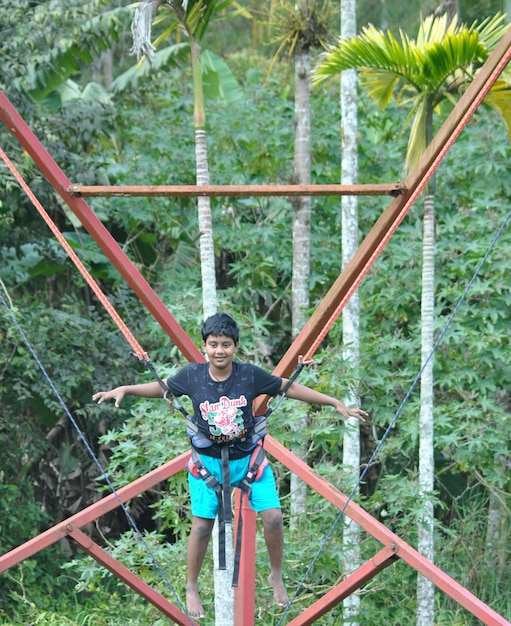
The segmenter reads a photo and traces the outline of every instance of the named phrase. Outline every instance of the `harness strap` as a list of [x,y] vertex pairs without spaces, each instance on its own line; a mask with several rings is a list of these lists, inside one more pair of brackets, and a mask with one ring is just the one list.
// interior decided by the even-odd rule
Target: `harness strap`
[[[232,523],[231,490],[231,485],[229,465],[229,446],[222,446],[221,451],[222,485],[204,466],[196,449],[192,446],[191,455],[188,464],[189,471],[196,477],[203,479],[208,487],[214,490],[218,498],[219,544],[219,569],[226,570],[226,556],[225,551],[226,545],[225,526]],[[252,483],[260,477],[268,463],[261,440],[251,453],[248,471],[239,486],[241,490],[241,500],[237,519],[236,540],[232,586],[238,587],[242,539],[243,520],[242,515],[242,505],[243,497],[249,495]]]
[[207,469],[202,462],[196,449],[192,447],[190,459],[188,463],[188,469],[194,476],[203,479],[208,487],[212,488],[216,493],[218,501],[218,511],[219,533],[218,539],[219,545],[219,570],[226,570],[226,556],[225,549],[226,543],[225,528],[226,524],[232,524],[233,517],[231,503],[231,486],[229,464],[229,452],[227,447],[223,447],[221,451],[222,483],[219,482]]

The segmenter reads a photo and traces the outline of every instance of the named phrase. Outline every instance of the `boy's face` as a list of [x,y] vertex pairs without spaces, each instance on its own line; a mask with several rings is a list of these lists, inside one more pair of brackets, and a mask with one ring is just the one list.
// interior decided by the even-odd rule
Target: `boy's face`
[[224,370],[230,368],[234,356],[237,351],[238,347],[232,338],[224,335],[214,336],[216,335],[209,335],[204,343],[204,349],[210,363],[218,370]]

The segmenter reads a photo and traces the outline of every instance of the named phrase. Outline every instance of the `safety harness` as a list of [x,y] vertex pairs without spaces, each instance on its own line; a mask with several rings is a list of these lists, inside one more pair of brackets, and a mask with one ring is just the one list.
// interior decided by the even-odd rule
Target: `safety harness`
[[[203,479],[208,487],[214,490],[218,499],[218,515],[219,531],[218,538],[219,560],[219,569],[226,570],[226,524],[232,524],[233,515],[231,501],[231,484],[229,466],[229,446],[222,446],[221,451],[222,484],[215,478],[203,464],[196,449],[192,447],[191,456],[188,462],[188,469],[193,476]],[[252,452],[246,475],[239,484],[242,502],[244,497],[249,496],[253,482],[260,478],[268,463],[261,439]],[[232,587],[238,587],[242,540],[243,516],[241,502],[240,504],[237,521]]]
[[[285,397],[287,391],[304,367],[311,364],[312,360],[306,360],[299,356],[299,362],[287,383],[273,404],[268,402],[267,410],[262,417],[257,418],[250,431],[250,436],[255,436],[257,443],[251,454],[248,471],[240,483],[241,498],[237,521],[236,538],[232,586],[238,587],[242,539],[242,530],[243,526],[242,511],[243,498],[249,495],[253,482],[260,478],[265,468],[268,464],[263,445],[264,437],[266,433],[267,418],[278,407]],[[221,454],[222,484],[206,469],[196,449],[192,445],[191,456],[188,462],[188,469],[191,474],[204,480],[208,486],[214,490],[218,499],[219,545],[219,569],[226,570],[226,537],[225,528],[227,524],[232,524],[231,486],[229,462],[229,451],[238,441],[246,441],[247,437],[236,439],[220,446]],[[161,379],[150,362],[144,363],[155,377],[164,391],[163,397],[169,405],[180,411],[184,415],[187,425],[187,432],[190,437],[198,431],[198,427],[184,407],[171,393],[165,381]]]

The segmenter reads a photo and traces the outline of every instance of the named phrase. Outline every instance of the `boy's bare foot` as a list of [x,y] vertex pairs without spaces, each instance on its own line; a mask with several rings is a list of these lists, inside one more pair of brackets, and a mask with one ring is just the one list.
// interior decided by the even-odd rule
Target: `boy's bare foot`
[[279,606],[286,607],[289,601],[287,591],[285,587],[281,576],[272,573],[268,576],[268,581],[273,588],[273,592],[275,603]]
[[199,592],[197,584],[192,584],[188,583],[186,587],[186,598],[187,610],[190,617],[195,618],[205,618],[205,613],[201,603]]

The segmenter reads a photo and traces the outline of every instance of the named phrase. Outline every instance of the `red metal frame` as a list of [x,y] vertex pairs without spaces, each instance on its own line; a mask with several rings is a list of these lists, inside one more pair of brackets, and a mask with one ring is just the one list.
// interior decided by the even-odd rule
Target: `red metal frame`
[[136,267],[122,250],[110,233],[83,199],[74,195],[69,190],[73,185],[1,90],[0,92],[0,118],[33,160],[46,179],[71,209],[124,279],[159,323],[163,329],[189,361],[203,361],[204,357],[162,302]]
[[[287,375],[293,370],[299,356],[312,348],[320,331],[345,305],[394,232],[465,125],[511,58],[511,28],[478,74],[477,78],[460,100],[415,169],[411,172],[400,195],[391,202],[276,368],[275,374]],[[511,626],[511,624],[367,513],[269,435],[265,447],[272,455],[338,508],[381,543],[384,547],[378,553],[290,623],[294,626],[311,624],[399,557],[427,578],[439,588],[488,626]],[[72,185],[2,92],[0,92],[0,118],[29,154],[44,175],[76,215],[104,252],[170,337],[190,361],[204,360],[202,355],[82,198],[73,196]],[[179,624],[191,623],[189,618],[90,540],[79,528],[184,468],[188,457],[186,453],[141,478],[0,557],[0,573],[66,536],[71,537],[88,553]],[[239,588],[235,593],[235,622],[237,626],[253,626],[255,593],[255,515],[248,507],[244,512],[244,540]]]
[[66,525],[66,532],[84,551],[152,604],[163,613],[172,619],[174,623],[184,626],[196,624],[186,614],[178,609],[163,596],[139,578],[123,565],[115,559],[99,546],[87,535],[71,524]]

